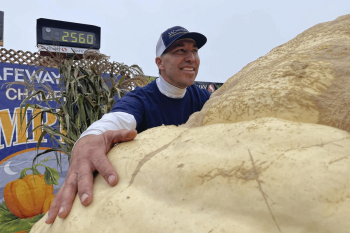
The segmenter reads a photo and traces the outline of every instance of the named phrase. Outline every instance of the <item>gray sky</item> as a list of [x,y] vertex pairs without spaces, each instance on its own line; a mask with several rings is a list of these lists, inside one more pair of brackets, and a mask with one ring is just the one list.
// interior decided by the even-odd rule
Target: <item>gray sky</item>
[[36,18],[45,18],[101,26],[101,52],[111,57],[111,61],[121,62],[128,65],[136,64],[140,66],[146,75],[156,76],[158,72],[155,62],[155,47],[161,32],[173,26],[182,26],[191,31],[200,32],[208,38],[208,42],[199,52],[201,64],[196,81],[224,82],[250,62],[266,54],[275,47],[288,41],[307,29],[319,23],[333,20],[341,15],[350,14],[350,0],[295,0],[291,1],[235,0],[180,0],[172,1],[150,0],[116,0],[112,1],[70,0],[45,1],[39,0],[1,0],[0,11],[5,11],[4,48],[9,49],[37,52],[36,43]]

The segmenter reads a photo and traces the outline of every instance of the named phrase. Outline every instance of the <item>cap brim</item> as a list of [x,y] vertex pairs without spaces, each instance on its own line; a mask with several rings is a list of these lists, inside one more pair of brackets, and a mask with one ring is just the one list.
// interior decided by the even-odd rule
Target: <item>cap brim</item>
[[190,32],[181,36],[175,40],[175,41],[168,45],[163,53],[165,53],[168,48],[175,42],[182,39],[193,39],[195,41],[198,48],[199,49],[203,46],[204,46],[207,41],[207,38],[203,35],[199,33],[195,32]]

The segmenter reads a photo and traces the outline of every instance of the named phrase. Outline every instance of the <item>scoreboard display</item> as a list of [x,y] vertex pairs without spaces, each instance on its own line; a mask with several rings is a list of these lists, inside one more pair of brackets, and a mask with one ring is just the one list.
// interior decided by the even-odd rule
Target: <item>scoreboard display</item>
[[100,49],[101,37],[101,28],[97,26],[84,24],[61,21],[41,18],[37,20],[37,44],[40,45],[63,46],[78,48],[95,49]]
[[91,46],[96,44],[96,35],[93,33],[86,32],[82,31],[71,30],[56,28],[46,27],[42,27],[42,36],[43,40],[49,41],[53,40],[57,42],[68,42],[74,44],[75,46],[84,45],[89,45]]

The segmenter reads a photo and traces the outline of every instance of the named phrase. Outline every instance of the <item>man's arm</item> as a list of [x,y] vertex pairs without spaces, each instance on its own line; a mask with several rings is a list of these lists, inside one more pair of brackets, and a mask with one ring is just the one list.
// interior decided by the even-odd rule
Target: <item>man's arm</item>
[[102,119],[94,123],[83,133],[81,138],[77,142],[72,151],[71,160],[66,179],[56,196],[50,208],[46,222],[49,224],[53,223],[56,217],[64,218],[68,216],[77,193],[83,205],[87,206],[92,202],[93,196],[92,190],[93,184],[93,172],[97,170],[112,187],[118,183],[118,177],[117,173],[109,161],[106,155],[113,145],[119,142],[132,140],[137,134],[135,129],[136,125],[136,121],[132,115],[118,112],[106,114]]
[[113,112],[106,114],[99,120],[90,125],[87,130],[83,132],[77,142],[82,138],[86,136],[87,135],[96,135],[100,134],[109,130],[132,129],[136,129],[136,121],[133,115],[123,112]]

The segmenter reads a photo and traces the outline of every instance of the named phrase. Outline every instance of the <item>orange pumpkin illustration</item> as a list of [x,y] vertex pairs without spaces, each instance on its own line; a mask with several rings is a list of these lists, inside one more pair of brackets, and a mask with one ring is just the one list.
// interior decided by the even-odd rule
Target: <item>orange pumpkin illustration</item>
[[7,184],[4,189],[4,198],[9,210],[18,217],[23,218],[30,218],[39,214],[43,213],[43,209],[46,197],[47,198],[53,194],[53,185],[47,185],[44,179],[44,175],[27,175],[22,179],[18,179]]
[[[42,213],[46,213],[49,209],[54,198],[53,189],[53,184],[58,185],[57,180],[59,177],[57,170],[51,168],[44,165],[40,162],[40,163],[35,165],[31,168],[26,168],[22,170],[20,178],[16,180],[10,182],[6,185],[4,189],[3,194],[7,207],[13,214],[22,219],[31,218]],[[41,166],[45,167],[45,175],[40,174],[36,167]],[[33,174],[26,175],[26,172],[31,169]],[[46,162],[49,160],[45,158],[42,162]]]

